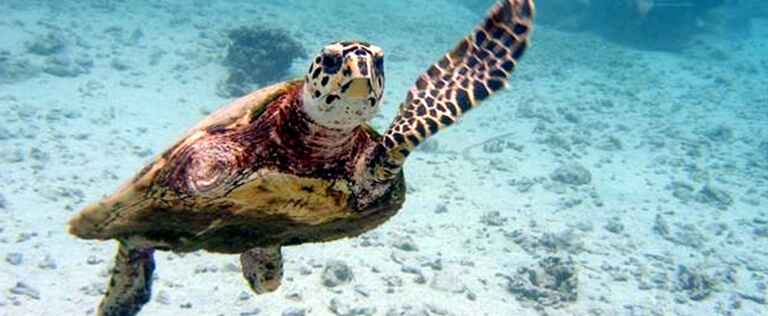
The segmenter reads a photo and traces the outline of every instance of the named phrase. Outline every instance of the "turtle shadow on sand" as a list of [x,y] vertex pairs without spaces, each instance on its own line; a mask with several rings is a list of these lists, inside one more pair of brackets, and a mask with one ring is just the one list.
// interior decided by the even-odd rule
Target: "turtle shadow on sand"
[[365,123],[375,116],[381,104],[384,86],[384,51],[377,46],[357,41],[341,41],[326,45],[311,62],[304,78],[276,84],[251,93],[218,110],[187,131],[176,144],[170,147],[110,196],[87,207],[70,220],[69,232],[80,238],[101,240],[116,239],[119,245],[107,291],[97,311],[100,316],[135,315],[150,298],[155,250],[166,250],[180,253],[201,250],[217,253],[240,253],[243,275],[255,293],[273,292],[280,284],[283,265],[281,247],[357,236],[382,224],[397,212],[404,202],[406,189],[402,167],[407,157],[417,146],[503,88],[525,50],[532,30],[533,4],[532,0],[505,0],[498,3],[475,29],[417,79],[406,95],[398,113],[385,134],[381,135]]

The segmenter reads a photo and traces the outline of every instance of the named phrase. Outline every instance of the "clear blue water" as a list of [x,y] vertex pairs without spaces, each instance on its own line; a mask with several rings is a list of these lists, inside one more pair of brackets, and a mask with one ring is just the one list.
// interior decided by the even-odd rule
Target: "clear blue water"
[[[359,237],[321,244],[309,244],[284,248],[285,276],[278,291],[255,296],[241,277],[239,257],[198,252],[188,254],[158,253],[151,298],[139,315],[768,315],[768,213],[768,5],[758,0],[539,0],[531,45],[517,66],[509,87],[420,147],[404,164],[409,189],[404,207],[388,223]],[[87,204],[109,194],[198,120],[242,94],[267,83],[249,83],[231,72],[232,62],[227,57],[231,31],[240,27],[280,28],[306,51],[280,66],[276,54],[259,61],[272,82],[303,76],[313,56],[329,41],[362,39],[385,49],[386,85],[382,110],[370,123],[384,133],[413,81],[477,24],[494,1],[204,1],[1,1],[0,6],[0,257],[0,315],[92,315],[105,290],[116,247],[114,241],[84,241],[67,234],[67,220]],[[283,57],[298,50],[279,51],[282,40],[261,43]],[[352,273],[332,276],[340,264]]]

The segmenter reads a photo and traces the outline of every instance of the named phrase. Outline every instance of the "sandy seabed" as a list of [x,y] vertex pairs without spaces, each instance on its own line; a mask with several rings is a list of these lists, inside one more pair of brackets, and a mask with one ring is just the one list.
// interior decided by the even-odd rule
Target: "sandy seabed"
[[[751,38],[732,39],[726,34],[703,34],[698,44],[680,53],[646,52],[615,45],[586,33],[565,33],[539,25],[509,88],[412,155],[405,167],[409,188],[406,205],[390,222],[360,238],[284,248],[285,277],[279,291],[255,297],[240,275],[238,257],[200,252],[186,254],[158,253],[152,299],[140,315],[757,315],[766,315],[768,264],[768,96],[768,20],[753,20]],[[0,3],[0,62],[4,73],[0,82],[0,301],[0,315],[82,315],[92,313],[104,290],[116,243],[77,240],[66,233],[66,222],[79,208],[109,193],[204,115],[230,101],[216,95],[216,84],[227,75],[221,62],[227,46],[226,30],[243,25],[263,25],[286,28],[311,52],[336,39],[360,39],[382,46],[387,51],[385,108],[372,124],[383,131],[413,80],[475,25],[481,17],[450,2],[410,1],[406,11],[397,2],[362,2],[340,8],[334,1],[287,1],[283,3],[110,1],[4,1]],[[329,286],[329,270],[351,271]],[[299,60],[292,72],[300,77],[308,60]]]

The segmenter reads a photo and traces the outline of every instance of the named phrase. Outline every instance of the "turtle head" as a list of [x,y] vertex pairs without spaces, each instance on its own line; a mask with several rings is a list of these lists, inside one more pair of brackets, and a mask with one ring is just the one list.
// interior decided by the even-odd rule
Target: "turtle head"
[[375,115],[380,105],[384,86],[383,51],[380,47],[363,42],[349,41],[342,41],[326,45],[317,55],[310,66],[306,77],[303,95],[303,108],[310,118],[322,126],[335,129],[350,130],[362,124]]

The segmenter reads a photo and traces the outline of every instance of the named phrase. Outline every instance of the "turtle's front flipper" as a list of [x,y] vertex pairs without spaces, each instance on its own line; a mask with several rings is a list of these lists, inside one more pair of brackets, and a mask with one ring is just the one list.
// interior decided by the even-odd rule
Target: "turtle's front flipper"
[[255,248],[251,249],[241,254],[241,262],[243,275],[248,282],[250,287],[255,293],[260,294],[274,291],[279,287],[283,274],[283,266],[281,248],[280,246],[273,246],[275,247]]
[[473,108],[490,95],[505,87],[506,83],[527,45],[527,41],[531,33],[534,7],[532,0],[505,0],[499,2],[487,15],[480,25],[469,35],[463,38],[456,47],[421,75],[410,89],[399,112],[386,134],[382,144],[379,149],[385,152],[384,159],[375,163],[374,172],[377,179],[382,180],[392,179],[398,173],[407,155],[422,141],[455,122],[462,115]]
[[118,252],[115,258],[115,265],[111,272],[111,276],[106,293],[97,311],[96,316],[132,316],[137,314],[143,305],[149,301],[151,294],[151,285],[153,273],[155,266],[153,255],[154,247],[134,243],[130,240],[119,240]]

